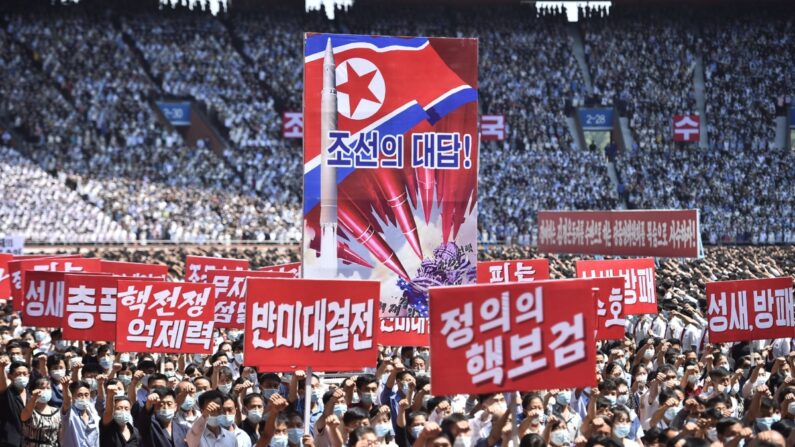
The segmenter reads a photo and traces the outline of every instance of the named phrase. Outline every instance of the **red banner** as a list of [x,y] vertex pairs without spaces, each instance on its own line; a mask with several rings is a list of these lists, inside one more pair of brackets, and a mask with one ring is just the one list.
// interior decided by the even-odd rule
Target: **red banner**
[[709,342],[715,343],[795,337],[795,303],[793,299],[793,277],[759,279],[717,282],[711,282],[706,284],[707,308],[707,315],[709,323]]
[[198,354],[211,354],[213,346],[214,310],[214,285],[203,283],[184,283],[143,280],[119,280],[117,289],[118,299],[116,330],[116,350],[123,352],[174,352]]
[[477,282],[481,284],[514,282],[530,282],[536,280],[544,280],[549,279],[549,261],[546,259],[534,259],[530,260],[520,260],[477,262]]
[[2,253],[0,253],[0,299],[6,299],[6,300],[11,298],[11,284],[9,271],[8,266],[9,261],[13,260],[13,255]]
[[64,277],[65,273],[48,271],[28,271],[25,276],[25,291],[24,306],[21,318],[22,324],[26,326],[45,327],[52,328],[61,327],[63,312],[64,290]]
[[284,139],[292,138],[294,139],[303,137],[303,116],[302,112],[283,112],[282,117],[282,134]]
[[505,133],[506,129],[504,115],[482,115],[480,121],[480,133],[481,141],[501,141],[505,140]]
[[624,313],[624,279],[620,277],[591,278],[591,283],[596,301],[597,317],[598,326],[596,336],[596,340],[614,340],[623,339],[625,333],[626,321]]
[[373,281],[278,279],[250,278],[248,282],[245,334],[245,358],[255,366],[268,370],[281,371],[296,367],[305,368],[310,366],[317,371],[350,371],[376,366],[378,348],[376,342],[377,331],[376,320],[378,313],[380,284]]
[[430,294],[431,353],[431,388],[434,395],[448,395],[462,393],[486,393],[521,390],[525,391],[547,389],[595,386],[595,335],[597,323],[590,281],[565,280],[518,283],[432,288]]
[[105,341],[112,342],[116,340],[117,282],[124,277],[107,274],[66,274],[64,280],[65,299],[62,326],[63,339],[77,341]]
[[256,271],[267,272],[288,272],[292,273],[294,278],[301,278],[301,265],[300,261],[295,263],[291,263],[281,264],[270,266],[261,267]]
[[24,308],[24,297],[26,293],[24,286],[26,282],[27,271],[52,271],[74,273],[100,272],[101,268],[101,261],[97,258],[82,258],[77,255],[71,255],[69,256],[59,256],[25,259],[19,261],[13,260],[9,262],[9,273],[11,276],[12,297],[14,301],[13,307],[15,311],[22,311]]
[[164,265],[126,262],[118,262],[101,260],[101,272],[117,275],[122,275],[130,277],[163,280],[167,280],[168,270],[168,266]]
[[208,282],[207,272],[214,270],[249,270],[249,264],[248,260],[240,259],[223,258],[192,256],[186,256],[185,269],[184,273],[186,282]]
[[380,325],[378,336],[378,343],[387,346],[430,346],[430,333],[429,320],[426,318],[412,317],[400,317],[396,318],[386,318],[380,319]]
[[697,210],[652,210],[648,211],[538,211],[538,248],[540,252],[563,253],[596,254],[615,256],[640,256],[696,258],[699,254],[700,229]]
[[673,118],[673,141],[678,142],[698,142],[700,139],[700,117],[697,115],[675,115]]
[[247,283],[246,278],[254,277],[261,278],[294,278],[293,273],[287,272],[270,272],[227,270],[212,270],[207,273],[209,282],[215,286],[215,302],[214,319],[216,328],[225,328],[244,329]]
[[643,259],[608,260],[594,261],[576,261],[577,278],[593,278],[620,277],[624,278],[624,315],[658,314],[656,291],[655,270],[654,260],[650,258]]

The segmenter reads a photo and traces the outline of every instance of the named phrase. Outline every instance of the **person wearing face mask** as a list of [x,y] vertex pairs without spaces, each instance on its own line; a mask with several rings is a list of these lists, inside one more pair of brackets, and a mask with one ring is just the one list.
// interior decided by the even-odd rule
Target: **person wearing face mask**
[[398,447],[410,447],[418,438],[423,429],[424,424],[428,419],[427,413],[420,411],[412,412],[410,417],[406,415],[410,408],[408,400],[404,399],[399,402],[399,407],[397,421],[395,428],[395,441]]
[[612,439],[626,447],[640,447],[639,443],[635,441],[631,435],[632,422],[631,421],[631,416],[626,409],[620,407],[611,409],[612,415]]
[[97,363],[101,366],[102,370],[101,374],[109,374],[115,361],[115,356],[113,352],[111,344],[105,344],[97,348]]
[[131,414],[132,404],[130,400],[122,393],[114,389],[110,389],[108,393],[108,405],[106,405],[101,422],[100,429],[100,446],[117,447],[131,447],[140,445],[142,441],[139,433],[137,429],[133,424],[133,419]]
[[[212,390],[203,394],[199,399],[199,405],[202,410],[201,415],[195,421],[187,435],[186,442],[189,447],[208,446],[233,447],[237,445],[237,438],[229,429],[234,423],[234,405],[229,396],[217,390]],[[229,398],[233,415],[228,415],[224,405]],[[245,439],[248,440],[248,434]]]
[[196,388],[191,382],[184,380],[178,384],[176,391],[177,393],[177,403],[178,409],[175,418],[176,423],[183,426],[187,429],[190,429],[194,421],[198,418],[199,414],[196,398]]
[[710,386],[704,389],[700,397],[707,399],[711,398],[719,394],[725,395],[729,398],[727,402],[732,416],[737,416],[738,401],[734,396],[735,392],[732,387],[731,380],[731,375],[729,371],[722,367],[713,369],[709,372]]
[[411,402],[414,397],[416,386],[416,378],[413,372],[405,369],[402,363],[398,361],[394,365],[393,369],[388,378],[380,397],[380,403],[383,405],[388,405],[393,416],[393,424],[395,426],[398,407],[398,402],[403,399],[407,399]]
[[523,397],[522,401],[523,417],[519,429],[520,436],[530,433],[542,434],[544,430],[547,419],[542,398],[538,393],[529,393]]
[[498,393],[494,394],[485,394],[477,396],[480,404],[480,410],[475,413],[469,421],[469,425],[471,429],[472,437],[472,445],[474,446],[480,439],[487,438],[491,432],[493,419],[502,416],[507,410],[507,405],[503,394]]
[[388,408],[387,406],[383,406],[370,412],[371,416],[370,425],[374,429],[379,442],[382,445],[387,445],[396,446],[394,439],[394,430],[391,423],[391,419]]
[[543,436],[549,445],[556,447],[570,447],[573,441],[565,424],[553,416],[551,416],[545,428]]
[[34,370],[33,375],[34,378],[44,377],[49,379],[52,396],[49,402],[50,405],[60,408],[62,406],[63,398],[63,389],[60,382],[66,374],[65,364],[62,355],[57,353],[53,353],[48,356],[46,362],[46,369],[41,370],[41,369]]
[[245,416],[239,426],[242,430],[248,434],[251,443],[254,444],[258,441],[264,428],[265,419],[264,414],[265,402],[262,395],[258,394],[248,394],[243,400],[243,407],[245,411]]
[[749,437],[752,433],[750,429],[744,428],[740,420],[733,418],[721,418],[715,426],[716,431],[717,441],[725,445],[732,445],[738,437],[741,439]]
[[551,392],[550,394],[554,400],[552,403],[552,413],[565,424],[569,432],[571,439],[575,439],[582,423],[582,420],[580,416],[570,408],[570,404],[572,396],[571,390],[553,390],[557,392]]
[[364,374],[357,377],[355,383],[356,389],[359,396],[359,402],[351,404],[349,402],[349,407],[361,407],[369,413],[378,403],[378,383],[374,375],[368,374]]
[[660,429],[664,429],[669,427],[677,416],[679,412],[683,410],[682,402],[684,397],[683,392],[677,388],[671,389],[663,389],[659,394],[659,406],[644,426],[644,431],[651,427],[656,427]]
[[27,401],[26,405],[21,414],[20,419],[22,423],[25,446],[45,446],[58,447],[58,436],[61,424],[61,414],[58,408],[48,405],[51,398],[52,392],[49,380],[42,377],[34,381],[30,397]]
[[213,382],[218,390],[225,394],[229,394],[232,392],[233,382],[234,381],[231,368],[227,366],[223,366],[218,368],[214,368],[213,375]]
[[[136,372],[133,374],[131,383],[128,387],[128,396],[140,405],[144,405],[150,393],[150,390],[156,387],[165,387],[167,384],[167,378],[161,374],[156,372],[156,363],[150,358],[144,358],[139,361]],[[137,388],[140,383],[140,389]]]
[[64,384],[68,384],[67,390],[64,394],[64,402],[62,408],[63,433],[61,440],[61,447],[76,447],[88,445],[98,445],[99,439],[99,416],[91,402],[91,393],[90,386],[84,381],[69,382],[65,380]]
[[[473,432],[466,416],[459,413],[454,413],[442,420],[441,429],[442,433],[446,435],[448,439],[453,440],[453,447],[474,447],[474,443],[472,440]],[[426,423],[425,428],[421,434],[421,438],[430,439],[435,438],[437,434],[434,429],[433,423]],[[428,432],[426,437],[426,431]]]
[[135,418],[135,425],[139,432],[144,445],[154,447],[186,447],[187,430],[181,425],[174,423],[177,407],[174,391],[163,386],[153,388],[144,405]]
[[[0,358],[0,445],[22,445],[24,438],[22,432],[22,423],[20,419],[20,414],[25,406],[25,402],[30,398],[27,388],[30,377],[30,371],[27,365],[21,362],[12,362],[10,357],[3,354]],[[8,373],[4,370],[9,367]]]

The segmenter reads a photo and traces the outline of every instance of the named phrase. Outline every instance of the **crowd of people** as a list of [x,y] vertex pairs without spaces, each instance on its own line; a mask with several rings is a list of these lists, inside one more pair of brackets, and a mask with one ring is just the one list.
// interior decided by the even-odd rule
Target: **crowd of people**
[[[750,20],[614,8],[609,13],[589,11],[579,25],[594,90],[589,92],[575,57],[569,27],[559,10],[538,15],[529,7],[496,6],[452,13],[439,5],[420,14],[395,5],[363,4],[338,15],[336,21],[282,5],[267,11],[235,12],[221,18],[168,11],[110,15],[73,8],[29,14],[5,12],[0,30],[0,122],[17,132],[12,147],[58,177],[136,238],[197,242],[237,239],[291,241],[300,240],[302,175],[300,141],[281,138],[281,112],[300,110],[303,85],[301,59],[302,31],[479,37],[479,105],[483,114],[503,114],[506,119],[506,141],[483,144],[480,154],[479,234],[490,240],[531,242],[536,210],[546,208],[612,209],[626,202],[631,208],[700,208],[705,241],[777,243],[792,241],[791,151],[771,149],[777,101],[788,105],[793,74],[785,68],[793,43],[787,32],[794,24],[784,16],[759,12]],[[608,178],[608,162],[598,153],[577,149],[567,123],[575,105],[593,101],[617,107],[628,118],[635,145],[620,150],[616,162],[618,189]],[[200,144],[192,148],[177,130],[158,118],[151,101],[164,96],[186,98],[206,107],[229,146],[217,151]],[[706,149],[672,143],[672,115],[695,113],[694,72],[698,60],[704,64],[707,131],[711,145]],[[98,234],[97,242],[111,239]]]
[[[656,272],[660,314],[631,317],[623,340],[597,342],[595,387],[523,391],[519,393],[436,395],[430,385],[435,354],[425,346],[381,346],[372,368],[354,372],[274,372],[250,366],[243,348],[245,333],[235,329],[216,330],[212,354],[203,355],[124,352],[105,341],[74,342],[64,339],[59,328],[27,328],[8,303],[2,302],[3,323],[0,328],[0,446],[49,447],[72,446],[160,446],[357,447],[379,446],[418,447],[593,447],[641,446],[672,447],[787,447],[795,444],[795,347],[790,339],[717,344],[706,337],[704,285],[707,281],[775,277],[795,274],[795,255],[783,247],[718,247],[708,249],[704,259],[660,261]],[[297,253],[274,248],[262,253],[257,248],[205,247],[180,250],[110,248],[79,254],[100,256],[109,260],[167,263],[172,275],[182,276],[182,258],[188,254],[250,258],[252,266],[297,260]],[[480,251],[481,260],[536,257],[534,250],[515,246],[496,246]],[[549,256],[552,277],[573,277],[573,256]]]

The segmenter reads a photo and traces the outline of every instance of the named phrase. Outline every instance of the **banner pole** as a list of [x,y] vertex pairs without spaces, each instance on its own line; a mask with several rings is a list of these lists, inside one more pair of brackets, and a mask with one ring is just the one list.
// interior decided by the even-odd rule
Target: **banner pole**
[[311,386],[312,380],[312,376],[313,372],[311,366],[306,369],[305,391],[304,400],[304,435],[310,435],[310,422],[311,410],[312,390]]
[[512,437],[513,447],[519,447],[519,434],[517,422],[517,391],[511,393],[510,412],[512,432]]

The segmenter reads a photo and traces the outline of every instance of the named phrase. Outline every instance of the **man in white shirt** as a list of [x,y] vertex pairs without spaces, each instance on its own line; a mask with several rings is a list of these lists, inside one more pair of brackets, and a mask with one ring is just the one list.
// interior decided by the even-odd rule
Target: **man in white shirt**
[[235,416],[235,406],[231,397],[217,390],[210,390],[200,396],[199,401],[202,412],[201,416],[196,419],[187,435],[186,440],[189,447],[239,447],[237,436],[227,429],[234,424]]

